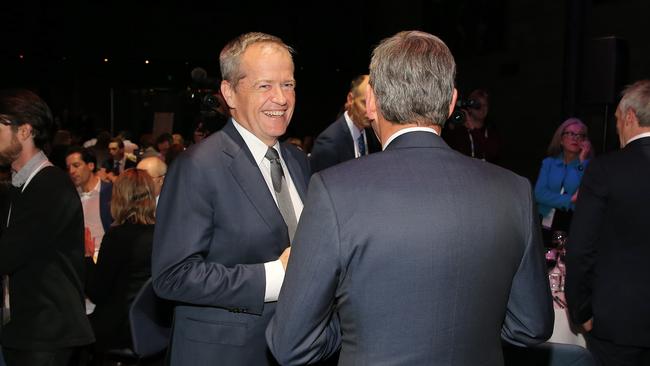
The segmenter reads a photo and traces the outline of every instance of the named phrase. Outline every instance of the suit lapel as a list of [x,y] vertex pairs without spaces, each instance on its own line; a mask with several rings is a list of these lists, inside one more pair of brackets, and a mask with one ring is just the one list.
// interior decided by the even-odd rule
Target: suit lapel
[[249,200],[256,209],[271,231],[278,226],[282,228],[286,235],[288,241],[288,234],[286,225],[260,171],[258,166],[243,139],[236,130],[230,121],[222,130],[229,138],[224,148],[224,153],[232,159],[229,169],[234,178],[238,183]]
[[304,202],[307,190],[306,175],[301,168],[299,163],[294,157],[288,150],[288,149],[284,144],[280,144],[282,155],[294,185],[302,201]]
[[354,145],[356,143],[353,138],[350,130],[343,114],[337,122],[339,125],[339,133],[342,134],[344,141],[348,141],[344,146],[344,152],[343,150],[344,155],[342,161],[353,159],[355,158],[355,149]]

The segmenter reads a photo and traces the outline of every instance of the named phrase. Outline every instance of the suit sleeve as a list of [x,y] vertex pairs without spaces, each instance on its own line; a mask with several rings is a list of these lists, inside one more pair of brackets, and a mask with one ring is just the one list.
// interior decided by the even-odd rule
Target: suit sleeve
[[227,265],[206,259],[215,239],[226,243],[230,239],[234,247],[237,243],[235,238],[214,238],[214,212],[213,201],[219,199],[214,174],[210,176],[204,172],[213,168],[193,155],[181,154],[173,164],[166,178],[157,209],[152,258],[152,274],[154,291],[162,298],[191,304],[220,307],[233,311],[261,314],[264,306],[265,276],[263,263]]
[[526,241],[523,256],[514,276],[507,305],[506,314],[501,332],[502,338],[512,344],[519,346],[530,346],[544,342],[551,336],[553,329],[554,313],[541,240],[540,228],[534,208],[532,194],[530,190],[530,185],[528,183],[521,185],[526,187],[527,193],[522,195],[522,217],[526,217]]
[[553,161],[545,159],[542,164],[535,187],[535,196],[536,202],[550,207],[567,210],[572,207],[571,204],[571,195],[567,194],[560,194],[559,190],[555,191],[550,188],[550,180],[553,173],[552,169]]
[[592,317],[591,299],[592,295],[593,269],[597,252],[596,245],[599,233],[598,229],[604,222],[608,194],[605,173],[596,159],[591,163],[586,172],[581,185],[575,212],[573,216],[569,240],[567,245],[566,266],[566,296],[572,321],[581,325]]
[[340,244],[338,223],[327,191],[319,175],[315,174],[312,178],[306,203],[295,238],[287,270],[274,317],[267,328],[266,335],[270,350],[281,365],[304,365],[328,358],[340,347],[340,330],[338,318],[335,313],[335,296],[340,273]]
[[321,134],[315,141],[310,157],[310,164],[312,172],[315,173],[339,163],[338,153],[336,148],[334,139],[330,136],[326,134]]

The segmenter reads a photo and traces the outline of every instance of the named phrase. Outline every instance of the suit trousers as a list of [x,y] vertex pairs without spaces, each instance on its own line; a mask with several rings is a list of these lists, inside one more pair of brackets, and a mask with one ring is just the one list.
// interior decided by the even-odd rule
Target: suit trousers
[[594,357],[598,366],[607,366],[611,365],[622,366],[641,366],[650,365],[650,348],[646,347],[631,346],[619,345],[596,337],[591,334],[586,334],[587,347]]
[[66,348],[48,351],[22,350],[7,348],[3,347],[2,351],[7,366],[76,366],[80,363],[78,358],[81,350],[79,347],[71,348]]

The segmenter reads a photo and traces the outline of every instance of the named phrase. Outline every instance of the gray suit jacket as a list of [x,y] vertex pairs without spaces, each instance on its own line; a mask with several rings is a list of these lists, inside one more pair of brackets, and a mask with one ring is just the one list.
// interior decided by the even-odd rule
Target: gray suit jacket
[[[265,285],[264,262],[276,260],[289,244],[287,228],[259,169],[244,141],[230,122],[221,130],[179,156],[167,175],[158,206],[154,242],[152,265],[153,287],[160,297],[177,301],[171,345],[171,365],[271,365],[275,363],[265,344],[264,331],[269,320],[274,313],[275,303],[264,303]],[[299,194],[304,197],[309,171],[306,156],[294,147],[283,144],[281,152]]]
[[276,313],[267,330],[267,341],[280,364],[299,365],[326,357],[342,343],[339,365],[502,365],[501,339],[523,346],[541,343],[550,336],[553,326],[553,311],[540,238],[530,185],[525,179],[494,165],[466,157],[452,150],[436,135],[426,132],[411,132],[396,138],[384,152],[351,161],[312,176],[307,200],[296,235]]

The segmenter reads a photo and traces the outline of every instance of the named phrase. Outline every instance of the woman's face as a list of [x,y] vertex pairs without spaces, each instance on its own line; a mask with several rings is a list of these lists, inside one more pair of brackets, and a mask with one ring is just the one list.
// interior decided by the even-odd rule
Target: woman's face
[[570,125],[565,128],[562,134],[561,143],[562,148],[566,153],[579,154],[582,148],[582,143],[587,139],[585,128],[579,124],[575,123]]

